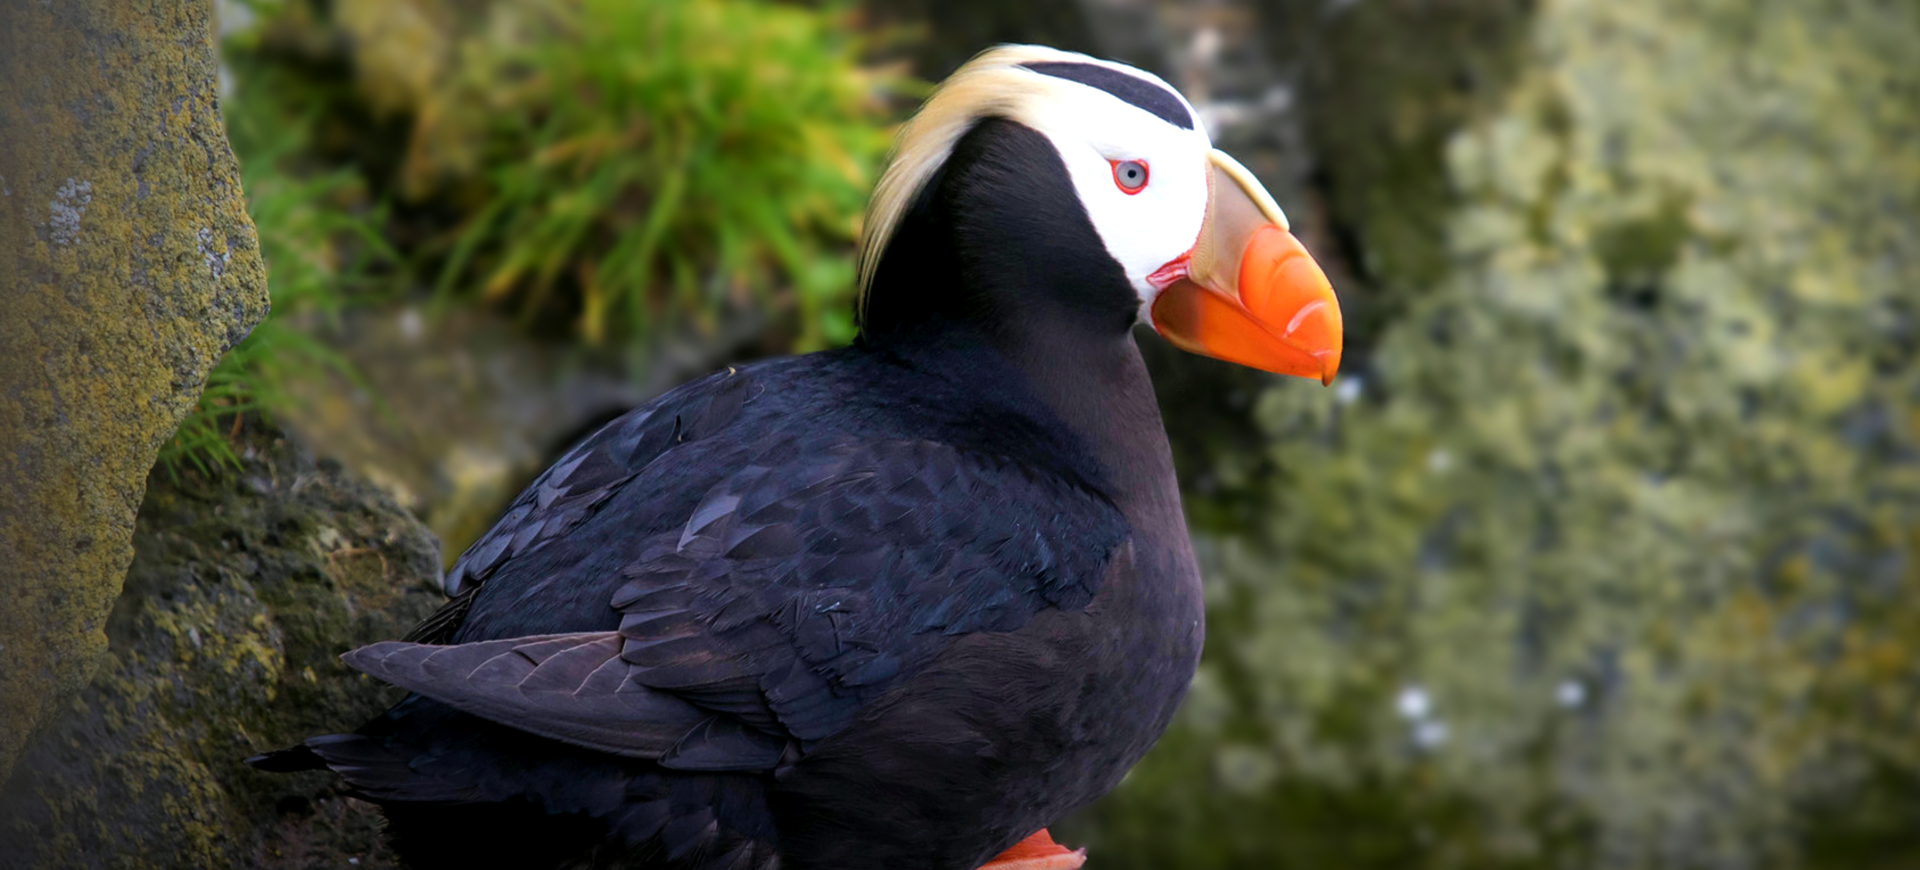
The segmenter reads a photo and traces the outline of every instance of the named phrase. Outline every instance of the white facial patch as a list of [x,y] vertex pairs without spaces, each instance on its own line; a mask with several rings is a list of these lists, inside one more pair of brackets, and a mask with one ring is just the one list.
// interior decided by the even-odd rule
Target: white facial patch
[[[1022,120],[1046,135],[1059,152],[1087,214],[1108,252],[1122,267],[1146,311],[1159,291],[1147,278],[1194,247],[1208,208],[1211,142],[1203,129],[1183,129],[1102,90],[1064,81],[1022,113]],[[1114,162],[1139,161],[1148,167],[1147,185],[1129,194],[1115,179]]]

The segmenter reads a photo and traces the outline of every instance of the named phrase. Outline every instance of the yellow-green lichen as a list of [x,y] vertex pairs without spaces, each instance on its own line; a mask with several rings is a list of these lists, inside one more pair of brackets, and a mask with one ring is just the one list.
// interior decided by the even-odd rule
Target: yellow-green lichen
[[8,4],[0,15],[0,311],[0,480],[9,501],[0,517],[0,694],[0,778],[36,727],[84,685],[105,646],[101,630],[131,556],[128,542],[145,479],[159,447],[194,402],[208,368],[265,313],[264,281],[255,235],[242,205],[237,172],[219,123],[209,3],[87,1],[58,4]]
[[375,488],[313,462],[271,431],[247,428],[237,446],[242,465],[217,477],[155,475],[140,514],[132,570],[106,629],[115,650],[93,681],[26,752],[0,800],[0,868],[300,866],[308,858],[386,860],[369,808],[347,808],[326,775],[274,776],[245,768],[242,758],[317,734],[351,729],[397,698],[394,692],[347,669],[336,656],[347,648],[397,636],[437,605],[438,552],[430,533]]
[[[1537,4],[1381,2],[1348,5],[1324,35],[1342,48],[1312,104],[1333,211],[1364,263],[1360,300],[1391,302],[1357,327],[1369,350],[1348,393],[1277,384],[1258,402],[1274,472],[1252,482],[1265,506],[1207,526],[1209,713],[1189,718],[1098,813],[1092,852],[1107,867],[1902,867],[1920,857],[1910,818],[1920,810],[1920,632],[1920,346],[1912,332],[1920,312],[1920,65],[1920,5],[1839,0],[1543,0]],[[1459,69],[1468,55],[1512,58],[1498,86],[1452,114],[1430,100],[1447,82],[1394,71]],[[1211,780],[1241,790],[1192,800],[1225,765],[1262,775]]]

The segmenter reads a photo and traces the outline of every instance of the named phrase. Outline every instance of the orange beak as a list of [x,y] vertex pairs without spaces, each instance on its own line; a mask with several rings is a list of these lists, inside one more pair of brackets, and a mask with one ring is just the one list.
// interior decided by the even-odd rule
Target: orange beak
[[1151,305],[1153,327],[1173,344],[1187,351],[1276,373],[1317,379],[1329,385],[1339,367],[1343,336],[1340,306],[1323,271],[1288,229],[1286,219],[1268,193],[1246,169],[1223,152],[1214,149],[1209,158],[1212,170],[1208,213],[1182,276],[1174,263],[1167,283]]

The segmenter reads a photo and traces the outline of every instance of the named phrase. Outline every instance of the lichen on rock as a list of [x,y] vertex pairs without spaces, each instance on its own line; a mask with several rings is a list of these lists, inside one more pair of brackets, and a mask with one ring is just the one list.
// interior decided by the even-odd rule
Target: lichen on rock
[[211,365],[266,313],[265,274],[233,159],[220,124],[209,2],[81,0],[62,3],[11,3],[0,6],[0,446],[0,601],[0,756],[0,780],[33,731],[85,684],[105,649],[101,630],[131,556],[128,543],[146,475],[160,447],[195,403]]
[[430,532],[381,490],[347,475],[337,464],[314,462],[303,450],[269,429],[247,429],[237,447],[243,467],[211,479],[188,471],[177,480],[156,473],[139,516],[133,566],[106,628],[113,652],[92,682],[25,752],[0,798],[0,868],[118,867],[336,867],[355,857],[363,869],[392,866],[374,809],[338,795],[330,775],[270,776],[243,766],[242,758],[318,734],[349,729],[398,699],[397,692],[346,668],[337,655],[354,646],[399,636],[438,605],[439,547]]
[[[1324,71],[1307,94],[1317,158],[1374,316],[1348,321],[1362,347],[1344,393],[1276,384],[1257,403],[1272,470],[1232,496],[1260,505],[1200,528],[1211,599],[1208,658],[1180,726],[1098,813],[1092,852],[1116,867],[1902,867],[1920,857],[1920,745],[1913,741],[1920,691],[1920,358],[1915,340],[1920,208],[1919,7],[1909,3],[1598,0],[1382,2],[1313,6]],[[1191,801],[1193,770],[1210,770],[1219,795]],[[1510,59],[1475,73],[1466,55]]]

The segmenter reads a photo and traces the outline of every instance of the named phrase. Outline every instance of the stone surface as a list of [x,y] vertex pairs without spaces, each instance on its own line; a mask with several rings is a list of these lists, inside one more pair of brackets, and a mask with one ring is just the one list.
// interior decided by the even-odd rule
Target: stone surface
[[10,2],[0,6],[0,492],[0,686],[0,779],[31,732],[87,682],[105,646],[101,629],[126,571],[134,515],[157,450],[195,403],[209,369],[267,310],[266,286],[255,233],[245,211],[236,166],[219,121],[210,1],[80,0],[60,3]]
[[1255,403],[1263,457],[1207,494],[1188,489],[1211,599],[1207,658],[1177,728],[1080,829],[1101,867],[1640,868],[1898,867],[1920,861],[1920,746],[1912,738],[1920,705],[1920,308],[1920,150],[1919,6],[1903,2],[1700,0],[1276,0],[1258,4],[1276,67],[1296,70],[1315,182],[1335,231],[1331,253],[1350,264],[1349,362],[1331,390],[1275,383]]
[[318,734],[350,729],[398,699],[398,692],[347,669],[337,654],[361,644],[398,637],[438,605],[438,548],[431,533],[378,488],[347,475],[337,463],[316,463],[301,449],[271,430],[245,429],[236,447],[243,466],[211,480],[187,471],[176,481],[157,471],[139,515],[132,571],[105,629],[112,643],[106,664],[26,751],[0,797],[0,868],[345,867],[351,858],[364,870],[395,866],[381,839],[378,811],[336,794],[329,774],[273,775],[246,768],[241,759]]
[[[313,323],[314,333],[344,360],[352,378],[333,373],[293,379],[285,387],[291,399],[277,417],[317,455],[340,460],[355,473],[380,486],[429,525],[442,542],[449,562],[490,526],[503,508],[571,442],[673,383],[631,385],[573,348],[527,337],[505,323],[475,312],[454,311],[431,317],[414,307],[352,311],[333,327]],[[706,372],[715,363],[710,356],[693,353],[685,368],[665,358],[652,370],[666,378]]]

